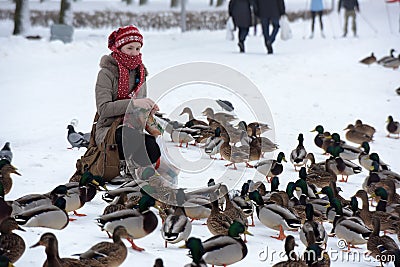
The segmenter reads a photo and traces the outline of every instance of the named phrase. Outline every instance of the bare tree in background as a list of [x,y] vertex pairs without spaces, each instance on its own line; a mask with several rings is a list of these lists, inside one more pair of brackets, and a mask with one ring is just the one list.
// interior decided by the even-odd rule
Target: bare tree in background
[[148,0],[139,0],[139,5],[146,5],[148,2]]
[[17,0],[15,1],[16,5],[14,16],[14,26],[13,35],[20,35],[25,33],[29,29],[31,25],[30,20],[30,16],[29,1],[27,0]]
[[226,0],[217,0],[216,6],[218,7],[223,5],[225,1]]
[[179,7],[180,3],[180,0],[171,0],[170,8],[171,6],[171,8],[178,7]]
[[212,0],[210,0],[209,3],[210,6],[213,6],[214,5],[214,1]]
[[59,24],[72,25],[73,23],[72,1],[73,0],[61,0],[61,4],[59,18]]

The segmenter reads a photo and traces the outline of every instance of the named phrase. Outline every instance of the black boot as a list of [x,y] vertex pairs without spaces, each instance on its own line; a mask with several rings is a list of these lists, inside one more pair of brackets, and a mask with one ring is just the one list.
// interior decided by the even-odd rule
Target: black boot
[[240,41],[239,40],[238,44],[240,51],[240,53],[244,53],[245,51],[244,42]]
[[271,41],[267,41],[266,44],[267,49],[268,53],[269,54],[273,54],[273,50]]

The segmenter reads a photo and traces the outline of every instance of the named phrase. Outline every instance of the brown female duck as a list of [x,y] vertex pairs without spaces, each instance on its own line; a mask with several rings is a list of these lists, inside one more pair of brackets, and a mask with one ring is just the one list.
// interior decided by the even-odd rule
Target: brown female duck
[[230,226],[233,222],[233,220],[226,214],[225,214],[219,210],[217,197],[214,195],[212,195],[210,200],[212,200],[211,204],[212,206],[211,212],[207,220],[207,226],[210,232],[214,235],[227,235]]
[[375,134],[376,130],[374,127],[367,124],[365,124],[359,119],[357,119],[354,126],[356,131],[362,132],[363,133],[371,137]]
[[388,255],[392,255],[394,251],[399,250],[399,248],[395,241],[390,237],[386,235],[380,237],[380,220],[374,216],[372,219],[373,230],[370,236],[367,243],[368,254],[373,257],[380,261],[382,266],[382,263],[388,263],[385,260],[389,259]]
[[90,263],[89,267],[90,266],[118,267],[124,262],[127,256],[127,248],[122,240],[124,238],[130,240],[131,236],[127,231],[124,226],[117,226],[114,230],[112,238],[113,238],[113,242],[100,242],[93,246],[84,253],[78,254],[81,261],[84,262]]
[[346,139],[351,142],[362,145],[361,144],[364,142],[369,142],[373,141],[372,136],[370,136],[362,132],[358,131],[357,130],[355,126],[351,124],[350,124],[343,130],[347,130],[347,132],[345,134]]
[[398,121],[394,121],[394,120],[392,116],[388,116],[386,123],[387,122],[386,128],[388,132],[387,137],[391,137],[391,135],[396,135],[398,136],[393,138],[398,139],[399,139],[400,135],[400,123]]
[[14,218],[9,217],[3,221],[0,225],[0,254],[7,257],[10,261],[14,263],[19,260],[19,259],[23,254],[26,248],[24,240],[18,235],[13,233],[13,230],[17,230],[26,231],[20,227],[17,223]]
[[5,198],[4,188],[2,182],[0,182],[0,223],[11,215],[12,211],[12,208],[9,202],[5,201],[4,196]]
[[236,164],[239,163],[246,163],[247,166],[251,166],[247,163],[250,159],[249,155],[251,146],[246,146],[245,148],[241,147],[231,146],[230,143],[230,139],[228,135],[221,135],[224,141],[221,146],[220,149],[220,153],[221,157],[230,162],[224,166],[228,166],[233,165],[235,170],[237,169]]
[[294,250],[295,246],[299,246],[295,243],[295,239],[292,235],[288,235],[285,240],[285,241],[284,247],[286,255],[289,259],[286,261],[279,262],[273,265],[273,267],[306,267],[308,266],[305,261],[298,259],[295,251]]
[[[374,217],[378,218],[381,222],[381,226],[382,230],[387,231],[393,232],[397,230],[394,227],[400,219],[396,216],[381,210],[371,211],[369,209],[368,197],[367,193],[363,190],[358,190],[355,195],[357,197],[361,199],[362,201],[362,209],[361,209],[359,214],[362,220],[364,221],[365,225],[371,229],[373,229],[372,220],[373,216]],[[378,206],[380,205],[378,202]]]
[[[31,248],[40,246],[44,246],[47,257],[46,261],[44,262],[43,267],[82,267],[88,265],[83,264],[80,260],[71,258],[60,258],[58,248],[58,241],[56,237],[53,233],[43,233],[38,242],[30,247]],[[94,267],[97,266],[102,266],[100,265],[89,265]]]
[[11,190],[13,184],[13,180],[12,180],[10,175],[13,173],[18,175],[21,176],[21,175],[17,170],[17,168],[12,165],[11,164],[7,159],[3,159],[1,160],[0,161],[0,181],[3,185],[4,189],[4,194],[7,195]]

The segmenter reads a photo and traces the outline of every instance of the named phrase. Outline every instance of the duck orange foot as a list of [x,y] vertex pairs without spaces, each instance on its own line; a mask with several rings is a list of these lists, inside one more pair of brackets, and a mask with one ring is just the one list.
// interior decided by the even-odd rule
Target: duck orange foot
[[130,244],[132,245],[132,249],[142,252],[140,251],[144,251],[144,248],[139,247],[135,244],[131,238],[130,238],[128,239],[127,239]]
[[286,234],[285,236],[282,225],[281,224],[279,228],[280,230],[279,235],[277,236],[270,236],[273,238],[280,240],[284,240],[286,238]]
[[73,211],[74,215],[79,217],[88,216],[85,214],[80,214],[75,211]]

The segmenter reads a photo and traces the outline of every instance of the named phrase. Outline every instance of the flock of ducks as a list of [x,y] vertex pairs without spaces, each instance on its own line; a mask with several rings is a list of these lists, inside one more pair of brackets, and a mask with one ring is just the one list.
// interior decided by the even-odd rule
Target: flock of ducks
[[372,52],[370,56],[364,58],[359,61],[360,63],[368,65],[368,66],[374,63],[377,63],[382,66],[387,68],[398,69],[400,65],[400,55],[399,53],[397,57],[395,56],[394,55],[395,49],[391,49],[389,53],[390,54],[379,59],[378,60],[373,52]]
[[[210,107],[203,111],[208,121],[202,121],[195,118],[190,108],[186,106],[181,114],[188,114],[188,120],[184,123],[172,121],[160,115],[156,118],[166,123],[165,131],[178,146],[191,144],[202,146],[211,159],[219,156],[228,162],[225,166],[237,169],[236,164],[242,164],[264,175],[266,180],[257,182],[250,180],[242,184],[241,190],[230,190],[224,183],[217,183],[211,178],[203,188],[191,191],[186,189],[171,187],[153,167],[142,168],[139,177],[129,179],[110,191],[102,178],[86,171],[81,177],[72,177],[68,183],[57,185],[49,192],[42,194],[28,194],[12,201],[6,199],[13,185],[11,174],[21,175],[12,164],[12,153],[8,142],[0,152],[0,264],[11,264],[18,261],[26,249],[25,239],[13,232],[29,227],[40,227],[59,230],[68,229],[69,222],[75,220],[70,214],[81,216],[77,211],[90,201],[101,191],[103,200],[107,203],[102,214],[96,219],[99,231],[104,231],[113,241],[100,242],[72,258],[60,258],[57,236],[49,232],[43,233],[38,242],[30,247],[44,246],[46,255],[43,266],[61,267],[66,266],[120,266],[127,257],[128,249],[122,239],[126,239],[134,250],[143,251],[133,240],[145,237],[159,228],[166,250],[169,244],[181,244],[190,251],[191,262],[184,266],[226,266],[242,261],[248,254],[247,236],[257,216],[257,223],[278,233],[273,239],[284,240],[284,248],[288,259],[273,266],[330,266],[330,260],[326,250],[329,237],[335,236],[345,241],[348,251],[358,245],[366,244],[369,255],[378,259],[383,255],[394,255],[394,266],[400,266],[400,251],[396,242],[387,233],[396,234],[400,239],[400,197],[395,190],[400,187],[400,175],[392,170],[375,152],[371,153],[370,148],[376,129],[358,120],[346,127],[345,139],[359,146],[353,146],[342,139],[338,133],[327,132],[321,124],[312,129],[316,134],[313,144],[328,156],[324,161],[316,162],[314,154],[304,147],[304,134],[299,133],[297,138],[298,144],[288,153],[290,162],[298,173],[298,178],[287,183],[286,188],[279,189],[280,181],[284,176],[285,153],[281,150],[275,159],[263,159],[263,153],[277,150],[278,146],[264,135],[270,128],[267,123],[239,121],[237,117],[225,112],[214,112]],[[361,172],[363,168],[369,172],[360,188],[349,200],[341,196],[337,182],[347,182],[350,176]],[[204,220],[211,237],[203,240],[192,236],[193,220]],[[387,122],[388,137],[398,139],[400,134],[400,125],[389,115]],[[301,258],[294,250],[296,243],[293,235],[285,235],[287,231],[297,232],[299,240],[306,246],[306,252]],[[154,266],[163,266],[163,259],[156,259]],[[332,224],[332,230],[328,233],[325,228],[326,224]],[[270,192],[266,188],[270,182]],[[372,209],[374,201],[377,205]]]

